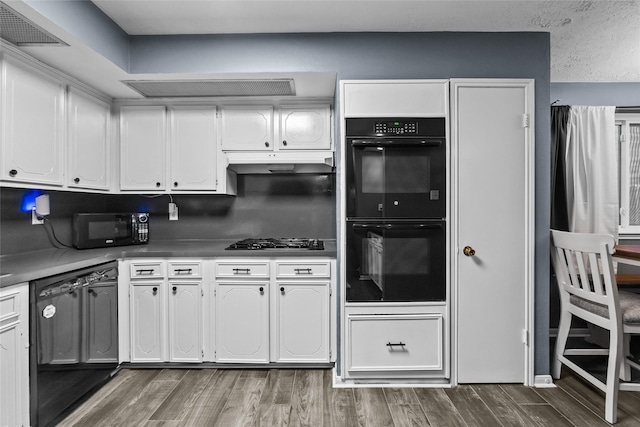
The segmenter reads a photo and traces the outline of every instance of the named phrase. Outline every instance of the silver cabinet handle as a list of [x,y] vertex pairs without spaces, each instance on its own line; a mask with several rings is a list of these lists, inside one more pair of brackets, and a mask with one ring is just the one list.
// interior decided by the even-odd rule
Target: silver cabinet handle
[[250,274],[250,269],[248,268],[234,268],[233,270],[233,274],[243,274],[247,275]]
[[294,270],[295,274],[302,274],[311,275],[312,273],[312,269],[310,268],[295,268]]

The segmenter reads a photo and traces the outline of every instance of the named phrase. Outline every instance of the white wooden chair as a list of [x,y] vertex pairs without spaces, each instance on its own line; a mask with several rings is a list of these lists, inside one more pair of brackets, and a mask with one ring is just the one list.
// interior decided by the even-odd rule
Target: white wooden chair
[[[553,363],[553,377],[560,378],[562,363],[597,387],[605,393],[605,419],[610,423],[615,423],[617,418],[617,399],[619,390],[640,391],[640,383],[621,382],[621,377],[626,380],[631,380],[630,369],[634,368],[640,370],[640,366],[627,358],[629,338],[631,334],[640,334],[640,295],[624,291],[618,291],[611,256],[614,250],[614,237],[607,235],[566,232],[552,230],[552,259],[556,273],[559,288],[561,307],[560,321]],[[565,349],[573,315],[609,331],[609,349]],[[576,355],[593,355],[595,354],[608,354],[606,382],[602,381],[566,357]]]

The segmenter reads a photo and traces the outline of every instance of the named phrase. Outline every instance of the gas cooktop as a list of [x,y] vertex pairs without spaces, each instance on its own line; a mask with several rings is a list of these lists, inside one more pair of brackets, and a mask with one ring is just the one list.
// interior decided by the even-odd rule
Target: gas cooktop
[[248,238],[234,243],[225,249],[228,250],[253,250],[276,249],[297,249],[320,250],[324,250],[324,242],[318,239],[300,238]]

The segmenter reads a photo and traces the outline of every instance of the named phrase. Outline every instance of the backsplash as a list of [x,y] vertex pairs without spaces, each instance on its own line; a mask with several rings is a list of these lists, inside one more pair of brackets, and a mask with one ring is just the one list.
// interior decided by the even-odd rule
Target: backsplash
[[[77,212],[150,212],[151,240],[182,239],[238,239],[248,237],[308,237],[326,239],[336,239],[335,174],[317,175],[238,175],[238,196],[210,195],[171,195],[179,210],[179,221],[168,221],[168,211],[169,195],[152,196],[80,193],[44,190],[50,197],[51,213],[48,218],[58,239],[67,245],[71,243],[71,216]],[[0,256],[52,248],[43,225],[31,225],[31,213],[21,211],[23,199],[30,189],[1,188],[0,193]]]

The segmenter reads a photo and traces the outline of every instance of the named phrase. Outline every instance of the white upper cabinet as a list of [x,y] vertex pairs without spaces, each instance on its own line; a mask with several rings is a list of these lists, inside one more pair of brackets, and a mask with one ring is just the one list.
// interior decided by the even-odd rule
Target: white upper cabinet
[[272,151],[274,146],[274,140],[273,123],[274,111],[272,106],[225,106],[221,108],[222,113],[221,118],[222,150],[227,151]]
[[64,119],[64,107],[65,85],[41,73],[23,68],[4,59],[2,63],[2,112],[0,121],[2,153],[0,176],[4,180],[27,183],[46,184],[59,186],[63,185]]
[[166,115],[164,106],[122,106],[120,112],[120,138],[121,160],[121,179],[120,186],[121,190],[157,191],[166,189],[165,157],[166,147]]
[[170,166],[170,189],[175,190],[215,190],[217,186],[217,174],[218,166],[217,162],[216,129],[216,107],[175,107],[171,109]]
[[331,149],[330,118],[330,109],[328,105],[322,106],[283,106],[280,111],[280,131],[279,148],[282,150],[297,150],[302,149],[325,150]]
[[222,112],[221,138],[223,151],[249,151],[258,152],[310,150],[328,150],[332,149],[331,140],[331,114],[329,105],[296,105],[294,106],[283,106],[275,108],[271,106],[225,106],[221,108]]
[[343,105],[344,117],[444,117],[448,115],[448,80],[372,80],[370,81],[343,81]]
[[111,113],[109,105],[95,98],[81,92],[72,87],[68,91],[67,115],[68,137],[68,165],[67,186],[72,187],[101,190],[109,190],[110,184],[110,143]]

